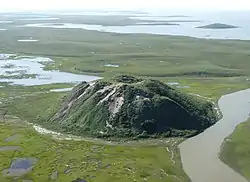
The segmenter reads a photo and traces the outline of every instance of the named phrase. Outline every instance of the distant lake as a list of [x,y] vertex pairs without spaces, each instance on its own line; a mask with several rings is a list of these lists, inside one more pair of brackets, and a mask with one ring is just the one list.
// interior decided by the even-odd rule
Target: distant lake
[[[56,24],[45,23],[35,24],[29,24],[24,26],[31,27],[39,27],[62,28],[78,28],[90,30],[95,30],[105,32],[128,33],[142,33],[151,34],[170,35],[187,36],[199,38],[216,39],[235,39],[250,40],[250,11],[246,12],[206,12],[208,13],[200,12],[189,12],[179,13],[170,12],[166,13],[157,11],[158,12],[152,12],[146,16],[145,14],[131,15],[131,18],[145,20],[169,21],[172,23],[176,23],[180,25],[144,25],[120,26],[109,26],[93,25],[81,24],[63,23],[58,25]],[[215,23],[227,24],[229,25],[236,26],[239,28],[229,29],[201,29],[195,27],[199,27]],[[101,13],[96,13],[97,16]]]

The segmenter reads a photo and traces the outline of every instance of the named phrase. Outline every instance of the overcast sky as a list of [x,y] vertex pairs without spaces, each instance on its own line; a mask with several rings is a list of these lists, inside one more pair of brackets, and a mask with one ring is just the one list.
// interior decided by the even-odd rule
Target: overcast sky
[[53,10],[64,9],[81,9],[85,8],[89,9],[93,8],[97,9],[104,8],[117,8],[128,9],[133,8],[137,9],[150,8],[165,8],[194,9],[205,9],[203,8],[212,9],[216,9],[223,10],[221,9],[232,10],[250,10],[250,0],[0,0],[0,11],[21,10],[50,10],[55,9]]

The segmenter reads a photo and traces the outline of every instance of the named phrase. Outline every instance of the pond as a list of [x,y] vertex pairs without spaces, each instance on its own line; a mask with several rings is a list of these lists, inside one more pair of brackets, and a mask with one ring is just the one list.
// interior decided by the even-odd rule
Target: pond
[[9,137],[4,140],[5,142],[9,142],[17,140],[22,136],[18,134],[14,134],[16,135],[13,135]]
[[50,92],[68,92],[72,90],[74,88],[63,88],[59,89],[51,89]]
[[118,68],[120,66],[117,64],[106,64],[103,66],[107,67],[111,67]]
[[0,146],[0,152],[9,151],[20,151],[23,149],[21,147],[17,146]]
[[5,169],[3,172],[4,176],[16,177],[25,175],[27,173],[31,171],[34,166],[38,161],[38,159],[36,158],[18,158],[13,160],[9,169]]
[[20,42],[38,42],[40,40],[30,39],[23,39],[19,40],[16,41]]
[[166,84],[173,86],[179,85],[179,82],[169,82]]
[[0,82],[7,82],[13,85],[23,85],[25,86],[40,85],[58,83],[78,83],[84,81],[93,81],[101,78],[100,77],[94,76],[76,74],[64,72],[60,72],[59,70],[44,70],[45,64],[53,64],[54,61],[49,58],[43,57],[22,56],[18,56],[11,54],[0,54]]

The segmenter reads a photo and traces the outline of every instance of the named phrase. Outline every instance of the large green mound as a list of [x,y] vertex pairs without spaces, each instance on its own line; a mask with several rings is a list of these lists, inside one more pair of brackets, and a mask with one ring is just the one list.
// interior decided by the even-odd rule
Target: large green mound
[[201,100],[193,96],[181,92],[159,81],[153,80],[144,80],[129,76],[119,76],[109,81],[101,80],[91,83],[83,82],[75,87],[64,100],[58,111],[54,112],[52,117],[47,121],[51,124],[59,126],[60,131],[79,135],[101,137],[144,137],[164,135],[165,136],[189,136],[199,133],[213,124],[217,121],[217,116],[213,104],[207,101]]

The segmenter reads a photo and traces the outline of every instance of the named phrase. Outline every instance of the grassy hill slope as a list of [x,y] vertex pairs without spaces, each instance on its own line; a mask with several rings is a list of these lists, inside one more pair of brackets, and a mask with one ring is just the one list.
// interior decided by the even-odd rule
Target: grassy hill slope
[[195,97],[181,92],[159,81],[153,80],[144,80],[129,76],[120,76],[108,81],[102,80],[95,83],[88,83],[84,82],[76,86],[68,95],[61,104],[54,106],[48,110],[50,112],[44,115],[50,118],[39,117],[42,125],[46,119],[46,124],[55,125],[57,130],[68,133],[79,135],[89,135],[97,137],[146,137],[159,135],[170,136],[189,136],[198,133],[202,131],[216,122],[217,118],[216,112],[213,108],[213,104],[209,102],[195,98]]

